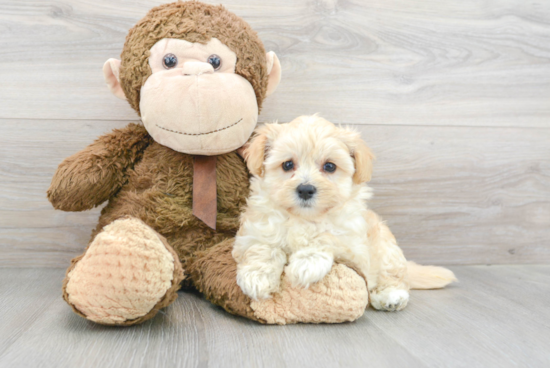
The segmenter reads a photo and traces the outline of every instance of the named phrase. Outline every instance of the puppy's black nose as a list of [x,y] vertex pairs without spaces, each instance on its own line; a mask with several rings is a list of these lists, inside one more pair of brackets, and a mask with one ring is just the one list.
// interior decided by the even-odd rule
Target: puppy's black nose
[[313,197],[313,196],[316,192],[316,188],[312,185],[308,184],[300,184],[297,188],[297,192],[299,197],[302,199],[307,200]]

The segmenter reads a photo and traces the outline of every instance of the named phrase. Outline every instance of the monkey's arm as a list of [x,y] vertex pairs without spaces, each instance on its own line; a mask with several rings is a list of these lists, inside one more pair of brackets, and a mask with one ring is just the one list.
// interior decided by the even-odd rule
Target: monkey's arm
[[117,192],[126,181],[127,169],[131,167],[141,158],[146,147],[151,143],[152,139],[143,126],[132,123],[121,129],[116,129],[111,132],[100,137],[93,143],[81,151],[65,159],[59,166],[53,178],[50,187],[47,192],[48,199],[56,209],[67,211],[81,211],[90,209],[104,202]]

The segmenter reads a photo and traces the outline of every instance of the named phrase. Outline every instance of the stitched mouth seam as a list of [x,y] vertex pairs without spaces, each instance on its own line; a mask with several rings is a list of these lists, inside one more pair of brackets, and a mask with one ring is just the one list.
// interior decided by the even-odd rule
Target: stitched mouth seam
[[230,125],[223,128],[208,132],[202,133],[189,133],[181,132],[169,129],[161,126],[157,124],[155,124],[158,128],[171,132],[184,135],[193,136],[198,136],[211,134],[225,130],[234,126],[241,122],[244,119],[242,118],[236,122]]

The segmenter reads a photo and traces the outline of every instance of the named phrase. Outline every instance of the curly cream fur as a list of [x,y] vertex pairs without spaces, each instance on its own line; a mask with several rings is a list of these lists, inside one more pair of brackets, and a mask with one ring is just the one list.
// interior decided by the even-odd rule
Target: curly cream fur
[[[347,129],[339,128],[317,116],[299,118],[288,124],[270,124],[259,129],[246,154],[251,172],[256,174],[251,183],[251,192],[232,253],[237,262],[237,282],[245,294],[256,300],[266,299],[280,290],[283,270],[291,285],[307,288],[324,278],[331,269],[334,261],[351,264],[367,277],[373,306],[378,309],[397,310],[404,308],[407,304],[409,287],[406,261],[391,232],[365,204],[372,194],[365,182],[370,179],[373,156],[358,134]],[[316,194],[309,200],[300,198],[296,191],[299,184],[311,184],[317,189]],[[326,162],[336,163],[337,169],[333,172],[323,171]],[[281,165],[287,161],[292,161],[295,168],[286,172]]]

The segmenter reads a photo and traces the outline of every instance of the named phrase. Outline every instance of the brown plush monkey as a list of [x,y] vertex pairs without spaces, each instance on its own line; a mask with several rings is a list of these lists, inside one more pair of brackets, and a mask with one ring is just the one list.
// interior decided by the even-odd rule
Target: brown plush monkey
[[244,21],[222,7],[193,1],[167,4],[154,8],[129,31],[120,60],[110,59],[103,65],[107,85],[115,95],[128,101],[141,117],[143,124],[133,124],[102,136],[84,150],[68,158],[60,164],[48,192],[48,198],[56,209],[71,211],[88,210],[108,200],[85,253],[73,260],[63,284],[63,296],[77,314],[95,322],[112,325],[131,325],[145,321],[175,300],[181,283],[195,287],[214,303],[233,313],[266,323],[335,322],[354,320],[362,314],[368,302],[368,295],[363,277],[344,265],[336,265],[325,279],[309,289],[295,289],[284,283],[280,293],[268,300],[252,301],[242,293],[236,282],[236,266],[231,254],[233,239],[239,225],[239,215],[248,194],[249,173],[243,160],[236,152],[249,138],[256,125],[262,102],[278,85],[282,71],[274,52],[266,53],[257,35]]

